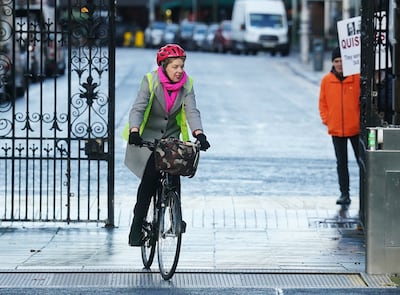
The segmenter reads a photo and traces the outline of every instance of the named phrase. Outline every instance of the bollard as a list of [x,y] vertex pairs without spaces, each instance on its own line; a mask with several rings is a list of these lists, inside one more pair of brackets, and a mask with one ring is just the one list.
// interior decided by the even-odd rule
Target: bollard
[[132,33],[127,31],[128,32],[125,32],[123,36],[124,36],[123,46],[126,47],[131,46],[132,37]]
[[313,59],[314,71],[321,71],[323,70],[324,52],[323,39],[319,38],[314,38],[313,43]]
[[143,47],[144,45],[144,35],[143,31],[137,31],[135,37],[135,47]]

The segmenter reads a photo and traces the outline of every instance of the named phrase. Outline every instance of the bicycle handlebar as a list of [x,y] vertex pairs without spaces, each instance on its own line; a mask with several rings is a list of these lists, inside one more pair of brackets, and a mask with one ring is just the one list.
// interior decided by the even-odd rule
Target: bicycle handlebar
[[[142,141],[142,145],[139,146],[141,147],[147,147],[149,150],[154,151],[154,149],[158,140],[156,138],[154,141],[150,141],[144,140]],[[195,144],[200,148],[200,143],[197,139],[194,143]]]
[[142,143],[143,144],[139,146],[142,147],[146,147],[150,150],[153,151],[156,144],[154,140],[154,142],[143,140]]

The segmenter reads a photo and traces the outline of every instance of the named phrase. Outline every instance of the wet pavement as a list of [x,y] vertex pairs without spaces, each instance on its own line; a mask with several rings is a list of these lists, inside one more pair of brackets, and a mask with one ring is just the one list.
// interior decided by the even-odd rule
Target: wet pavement
[[132,200],[128,197],[120,198],[116,204],[118,220],[115,228],[106,228],[101,224],[85,224],[19,223],[2,223],[0,230],[0,288],[23,287],[27,288],[84,287],[112,287],[116,288],[135,287],[149,288],[153,287],[196,288],[269,288],[322,288],[369,289],[396,290],[395,286],[388,275],[369,275],[365,273],[365,253],[364,234],[359,225],[357,199],[353,199],[353,204],[348,208],[334,208],[335,198],[298,197],[294,196],[264,197],[190,197],[183,201],[183,214],[187,224],[187,231],[183,237],[181,254],[176,274],[166,286],[158,272],[156,259],[150,272],[142,269],[140,248],[127,246],[127,237],[131,216],[126,207]]
[[[309,271],[362,272],[365,265],[363,233],[358,227],[358,205],[352,205],[349,209],[339,212],[331,205],[336,201],[332,198],[284,197],[196,197],[192,196],[183,200],[183,215],[187,225],[187,230],[184,236],[178,270],[203,269],[207,270],[226,269],[265,269],[281,271]],[[33,268],[90,270],[97,269],[142,269],[140,248],[128,246],[127,235],[131,218],[131,210],[124,210],[131,202],[130,197],[118,198],[116,211],[118,218],[115,228],[105,228],[103,224],[72,224],[68,225],[52,223],[3,223],[0,229],[0,247],[4,247],[0,253],[1,269],[28,270]]]
[[[320,196],[318,191],[308,193],[295,188],[285,195],[272,192],[267,195],[245,194],[245,185],[258,186],[252,179],[242,180],[243,190],[237,197],[234,191],[226,195],[192,191],[182,198],[183,216],[187,224],[187,230],[183,237],[181,254],[176,274],[169,282],[164,282],[159,275],[156,258],[150,272],[142,269],[140,248],[128,246],[128,234],[134,200],[132,192],[137,183],[129,184],[130,189],[119,186],[118,194],[115,198],[115,228],[106,228],[103,223],[60,223],[38,222],[27,223],[13,222],[0,222],[0,294],[93,294],[223,294],[242,294],[250,290],[255,294],[317,294],[321,293],[342,294],[345,290],[347,294],[374,294],[395,293],[399,290],[386,274],[373,275],[365,273],[365,235],[359,223],[359,200],[357,196],[352,198],[352,203],[347,209],[335,205],[336,195]],[[312,72],[312,65],[302,66],[295,56],[287,64],[294,72],[315,85],[319,83],[322,72]],[[229,178],[219,184],[229,190]],[[190,192],[186,187],[183,181],[183,192]]]

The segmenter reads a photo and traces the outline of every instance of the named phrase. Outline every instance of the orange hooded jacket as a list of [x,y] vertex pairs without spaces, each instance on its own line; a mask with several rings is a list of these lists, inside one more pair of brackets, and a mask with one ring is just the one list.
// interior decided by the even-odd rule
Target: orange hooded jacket
[[327,125],[329,134],[333,136],[342,137],[350,137],[359,134],[360,130],[360,104],[359,100],[360,92],[360,75],[357,74],[345,77],[345,79],[341,81],[333,72],[330,72],[322,78],[320,87],[319,106],[320,114],[323,124]]

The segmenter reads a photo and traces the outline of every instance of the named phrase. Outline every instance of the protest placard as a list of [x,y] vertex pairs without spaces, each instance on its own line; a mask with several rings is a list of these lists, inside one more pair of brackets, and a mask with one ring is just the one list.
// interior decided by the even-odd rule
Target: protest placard
[[[361,17],[359,16],[337,22],[339,44],[342,58],[343,74],[345,76],[360,73],[361,55]],[[392,67],[390,52],[387,47],[388,46],[387,33],[387,24],[386,13],[385,11],[375,12],[374,22],[375,44],[375,69],[378,70]]]
[[361,17],[360,16],[340,21],[337,23],[339,43],[341,53],[343,70],[343,75],[346,76],[355,74],[360,73],[361,46]]

